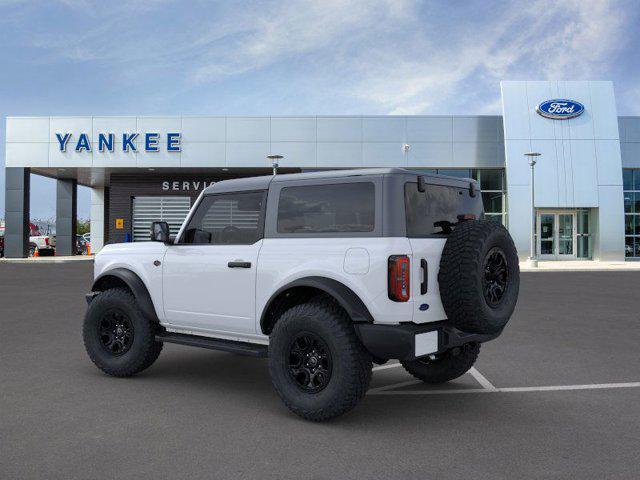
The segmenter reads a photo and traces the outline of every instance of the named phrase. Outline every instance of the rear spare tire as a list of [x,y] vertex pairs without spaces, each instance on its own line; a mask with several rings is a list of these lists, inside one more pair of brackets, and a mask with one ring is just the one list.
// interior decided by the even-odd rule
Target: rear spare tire
[[453,326],[465,332],[484,334],[492,334],[500,332],[507,323],[515,308],[519,289],[519,265],[515,246],[507,230],[500,224],[487,220],[474,221],[468,220],[459,224],[449,236],[443,250],[438,277],[441,299],[448,318]]

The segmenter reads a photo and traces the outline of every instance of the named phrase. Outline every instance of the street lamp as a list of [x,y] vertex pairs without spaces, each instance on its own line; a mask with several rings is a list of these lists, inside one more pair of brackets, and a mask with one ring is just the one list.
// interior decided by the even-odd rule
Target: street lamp
[[271,154],[266,157],[270,160],[271,160],[273,171],[273,173],[274,177],[277,173],[277,171],[279,164],[279,160],[280,160],[284,157],[281,155],[275,155]]
[[530,267],[537,267],[537,258],[535,252],[535,238],[536,226],[535,203],[534,169],[536,162],[535,158],[541,156],[541,154],[537,152],[528,152],[524,154],[528,159],[528,163],[531,169],[531,182],[530,180],[531,188],[531,226],[532,226],[530,242],[530,255],[528,261]]

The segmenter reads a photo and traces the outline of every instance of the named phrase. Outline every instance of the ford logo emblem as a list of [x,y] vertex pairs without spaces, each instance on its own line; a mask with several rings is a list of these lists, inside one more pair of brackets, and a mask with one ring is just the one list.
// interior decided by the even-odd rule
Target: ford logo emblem
[[544,117],[552,119],[569,119],[574,118],[580,115],[584,112],[584,106],[580,103],[572,100],[562,99],[555,99],[551,100],[548,100],[541,103],[537,106],[536,110],[538,114]]

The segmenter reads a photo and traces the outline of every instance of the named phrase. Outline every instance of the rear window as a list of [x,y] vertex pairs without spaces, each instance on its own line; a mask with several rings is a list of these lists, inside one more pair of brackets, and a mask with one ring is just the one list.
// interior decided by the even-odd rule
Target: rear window
[[310,233],[359,232],[370,232],[374,230],[375,196],[374,184],[370,182],[360,182],[326,185],[315,185],[291,187],[286,187],[281,190],[278,206],[277,227],[278,233]]
[[425,192],[419,192],[417,183],[405,183],[405,208],[407,236],[412,237],[440,236],[448,234],[458,221],[458,215],[467,214],[473,214],[478,218],[482,218],[482,205],[479,191],[476,197],[470,197],[468,189],[437,185],[426,184]]

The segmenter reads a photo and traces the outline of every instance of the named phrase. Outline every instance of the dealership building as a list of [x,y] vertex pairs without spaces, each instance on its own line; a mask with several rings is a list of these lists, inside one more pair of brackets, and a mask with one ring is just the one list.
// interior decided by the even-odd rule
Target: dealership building
[[[175,233],[200,192],[211,183],[229,178],[272,174],[270,155],[281,155],[278,173],[350,168],[399,167],[472,178],[479,182],[487,217],[508,226],[521,258],[528,258],[535,211],[537,257],[543,260],[640,260],[640,117],[618,117],[613,84],[607,81],[502,81],[502,116],[224,116],[138,116],[8,117],[6,125],[6,211],[5,256],[26,257],[29,250],[29,201],[31,173],[57,180],[56,211],[57,255],[70,255],[74,249],[78,184],[91,188],[91,245],[94,253],[107,243],[148,240],[151,220],[166,220]],[[532,206],[530,158],[535,158],[534,179],[534,210]],[[540,153],[538,157],[524,156],[530,152]]]

